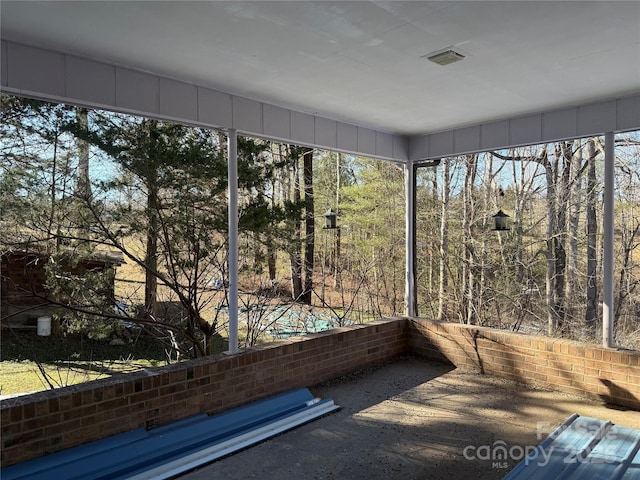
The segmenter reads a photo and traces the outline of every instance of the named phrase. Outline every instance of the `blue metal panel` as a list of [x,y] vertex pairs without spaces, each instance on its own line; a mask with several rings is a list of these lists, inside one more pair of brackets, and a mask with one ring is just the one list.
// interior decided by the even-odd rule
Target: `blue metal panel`
[[603,438],[598,442],[589,454],[578,466],[572,475],[566,478],[578,480],[586,478],[607,480],[618,477],[620,472],[625,468],[624,461],[629,458],[640,440],[640,431],[629,428],[617,426],[612,426],[605,434]]
[[640,478],[640,454],[637,453],[640,448],[640,430],[613,425],[609,422],[589,417],[584,417],[574,414],[557,429],[527,458],[521,461],[504,479],[509,480],[539,479],[572,480],[590,479],[615,480],[623,478],[627,480]]
[[131,445],[148,438],[148,433],[143,429],[137,429],[132,431],[99,440],[29,461],[7,467],[0,470],[0,477],[4,480],[22,479],[37,480],[49,480],[55,478],[70,480],[83,477],[86,468],[99,468],[98,463],[102,461],[103,456],[121,459],[120,454],[124,455],[131,450]]
[[[0,473],[4,480],[48,480],[55,478],[70,480],[111,480],[130,477],[175,461],[180,469],[180,459],[242,435],[250,437],[253,431],[269,429],[269,424],[285,421],[290,416],[310,411],[326,404],[331,411],[338,409],[329,398],[318,402],[308,389],[297,389],[254,402],[213,416],[201,414],[149,430],[139,429],[2,469]],[[291,427],[285,426],[278,427],[280,432]],[[318,417],[311,413],[309,420]]]
[[158,434],[171,431],[178,429],[183,428],[190,425],[194,425],[210,417],[206,414],[202,413],[178,420],[165,425],[154,427],[147,432],[148,435]]
[[640,443],[636,447],[635,457],[634,455],[627,464],[627,468],[620,480],[638,480],[640,477]]

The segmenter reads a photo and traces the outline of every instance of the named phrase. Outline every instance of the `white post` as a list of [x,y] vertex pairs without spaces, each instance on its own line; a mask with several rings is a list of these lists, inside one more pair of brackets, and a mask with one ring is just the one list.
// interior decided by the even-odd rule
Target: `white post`
[[406,262],[405,297],[405,315],[412,318],[416,315],[415,308],[415,228],[416,230],[415,215],[416,206],[415,203],[416,198],[415,185],[415,169],[411,160],[407,160],[404,168],[405,178],[405,228]]
[[238,272],[239,268],[238,261],[238,173],[237,150],[237,131],[234,129],[229,129],[228,134],[228,241],[229,245],[228,260],[229,284],[228,288],[229,336],[229,354],[237,353],[238,349]]
[[615,161],[614,132],[606,132],[605,137],[604,199],[603,224],[603,232],[604,236],[603,243],[603,272],[604,276],[603,281],[603,346],[610,349],[613,345],[614,317],[614,293],[613,289],[614,281],[614,165]]

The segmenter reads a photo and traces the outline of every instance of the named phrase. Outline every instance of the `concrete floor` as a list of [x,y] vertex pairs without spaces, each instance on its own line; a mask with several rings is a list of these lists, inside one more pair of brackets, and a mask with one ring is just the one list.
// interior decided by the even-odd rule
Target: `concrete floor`
[[[587,400],[558,393],[532,389],[491,377],[458,372],[450,367],[413,358],[403,358],[392,364],[362,372],[310,388],[315,395],[322,398],[332,397],[342,410],[181,476],[180,480],[239,479],[367,479],[500,479],[516,465],[526,447],[538,445],[546,435],[573,413],[609,420],[613,423],[635,428],[640,428],[640,412],[620,410]],[[511,458],[500,462],[483,458],[499,445],[506,446]]]

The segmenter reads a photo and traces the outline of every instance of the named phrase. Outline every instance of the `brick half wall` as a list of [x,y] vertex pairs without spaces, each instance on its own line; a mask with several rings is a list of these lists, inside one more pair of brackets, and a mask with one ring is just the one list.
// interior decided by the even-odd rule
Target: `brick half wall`
[[402,354],[412,353],[428,359],[450,363],[461,369],[479,372],[640,410],[640,352],[622,351],[546,337],[522,335],[493,329],[423,320],[389,319],[356,326],[340,328],[324,333],[277,342],[236,354],[210,357],[0,401],[0,417],[2,449],[0,463],[5,466],[138,428],[150,428],[199,413],[215,413],[296,387],[308,387],[353,372],[390,361]]
[[329,332],[277,342],[232,355],[222,355],[194,360],[48,391],[2,400],[0,404],[0,414],[2,450],[0,464],[6,466],[138,428],[149,428],[200,413],[216,413],[264,397],[294,388],[311,386],[365,368],[387,362],[407,351],[406,320],[395,319],[336,329]]
[[530,385],[590,398],[607,403],[640,410],[640,352],[636,351],[610,349],[578,342],[541,336],[533,336],[492,329],[453,323],[436,322],[424,320],[408,320],[409,350],[423,357],[450,363],[460,369],[483,373]]

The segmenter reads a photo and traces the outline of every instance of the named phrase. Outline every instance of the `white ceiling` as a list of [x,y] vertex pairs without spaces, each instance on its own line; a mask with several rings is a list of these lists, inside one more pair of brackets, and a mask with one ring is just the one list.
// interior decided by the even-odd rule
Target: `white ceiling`
[[[7,40],[143,70],[265,102],[393,133],[414,135],[621,96],[640,91],[640,1],[562,2],[540,1],[394,2],[308,2],[234,1],[230,2],[124,1],[27,2],[1,0],[1,37]],[[427,61],[423,55],[451,46],[468,56],[463,61],[444,67]]]

